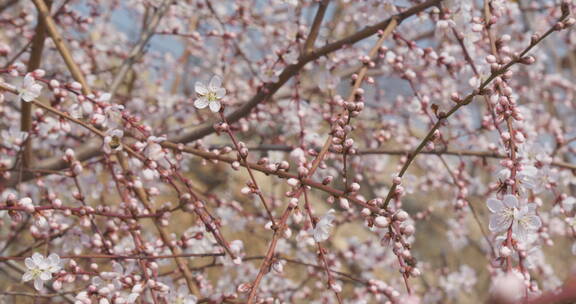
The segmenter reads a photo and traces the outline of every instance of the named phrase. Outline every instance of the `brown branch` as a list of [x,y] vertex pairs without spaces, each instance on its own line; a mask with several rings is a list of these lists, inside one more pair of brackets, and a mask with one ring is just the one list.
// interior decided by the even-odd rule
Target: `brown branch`
[[[32,104],[21,99],[21,131],[26,132],[28,136],[24,144],[22,156],[22,165],[25,170],[32,166],[32,140],[30,132],[32,125]],[[32,72],[40,67],[46,34],[46,25],[43,21],[39,12],[34,38],[32,39],[31,52],[27,67],[27,72]],[[51,1],[47,1],[48,10],[51,5]]]
[[308,35],[307,39],[304,44],[303,54],[307,54],[309,52],[313,50],[314,44],[318,35],[323,19],[330,0],[323,0],[319,5],[318,9],[314,18],[312,26]]
[[5,10],[9,8],[15,4],[18,3],[19,0],[9,0],[4,3],[0,5],[0,13],[1,13]]

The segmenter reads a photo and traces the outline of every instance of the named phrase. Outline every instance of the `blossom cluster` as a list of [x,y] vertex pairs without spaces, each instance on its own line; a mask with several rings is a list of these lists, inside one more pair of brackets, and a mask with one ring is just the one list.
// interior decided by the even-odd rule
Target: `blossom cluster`
[[576,66],[570,50],[576,47],[573,12],[576,4],[566,0],[522,1],[423,0],[349,1],[304,0],[172,1],[168,0],[92,1],[32,1],[10,1],[0,6],[0,273],[1,301],[7,303],[34,303],[39,296],[51,302],[115,304],[140,303],[355,303],[540,302],[550,299],[576,299],[568,257],[576,256],[576,87],[573,83]]

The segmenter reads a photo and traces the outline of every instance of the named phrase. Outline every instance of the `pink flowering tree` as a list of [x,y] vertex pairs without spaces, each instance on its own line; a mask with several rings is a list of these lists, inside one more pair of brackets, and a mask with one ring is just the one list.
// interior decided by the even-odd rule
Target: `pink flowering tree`
[[571,28],[576,5],[566,0],[517,1],[493,0],[239,0],[233,1],[173,0],[5,0],[0,3],[0,291],[1,303],[118,303],[566,303],[576,301],[576,207],[576,34]]

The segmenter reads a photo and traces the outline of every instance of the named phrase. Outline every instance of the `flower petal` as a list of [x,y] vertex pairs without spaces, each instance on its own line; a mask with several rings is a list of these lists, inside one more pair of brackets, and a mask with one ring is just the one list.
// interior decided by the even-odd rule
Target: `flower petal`
[[210,101],[209,107],[210,105],[210,110],[213,112],[217,113],[221,109],[221,105],[219,101],[212,101],[211,103]]
[[29,271],[27,273],[26,271],[22,277],[22,281],[25,282],[29,281],[34,278],[33,272]]
[[499,232],[505,230],[509,228],[512,222],[512,218],[508,216],[503,215],[500,213],[490,215],[489,226],[490,231],[495,232]]
[[224,88],[218,88],[215,93],[216,93],[216,98],[220,99],[224,97],[226,94],[226,89]]
[[32,255],[32,259],[37,266],[39,266],[44,262],[44,258],[43,255],[37,252],[36,252]]
[[496,213],[499,212],[505,208],[503,203],[499,200],[494,198],[491,198],[487,200],[487,204],[488,208],[492,213]]
[[538,216],[534,215],[530,215],[525,217],[521,220],[526,227],[527,228],[531,230],[537,230],[541,227],[542,223],[541,219]]
[[195,85],[195,92],[200,95],[206,95],[208,93],[208,89],[205,85],[204,83],[200,82],[196,82]]
[[49,263],[53,266],[58,266],[60,263],[60,258],[57,254],[53,253],[49,255],[48,258]]
[[34,282],[34,286],[36,290],[40,291],[43,290],[43,280],[39,279],[41,278],[36,278]]
[[210,91],[215,92],[220,88],[222,83],[222,79],[217,75],[214,75],[210,81],[208,88]]
[[201,109],[202,109],[208,106],[209,102],[207,98],[203,96],[195,100],[194,105],[196,108]]
[[516,208],[520,205],[519,204],[517,197],[515,195],[507,194],[509,195],[505,195],[502,201],[503,201],[504,205],[509,208]]
[[520,224],[519,223],[518,221],[514,221],[514,223],[512,227],[513,234],[519,241],[523,242],[527,239],[528,233],[528,231],[524,225]]
[[33,260],[32,258],[26,258],[25,260],[25,264],[27,268],[32,269],[36,267],[36,265]]
[[52,274],[51,273],[47,271],[43,271],[42,273],[41,271],[39,278],[42,280],[47,281],[51,279],[52,278]]

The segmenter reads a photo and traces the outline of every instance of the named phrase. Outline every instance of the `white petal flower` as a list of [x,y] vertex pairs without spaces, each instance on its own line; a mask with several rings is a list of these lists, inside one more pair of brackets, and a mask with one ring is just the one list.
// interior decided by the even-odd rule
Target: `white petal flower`
[[489,229],[494,232],[499,232],[508,229],[512,223],[514,218],[514,211],[518,206],[518,202],[517,198],[513,195],[505,195],[502,201],[497,199],[492,198],[488,199],[487,204],[489,209],[492,214],[490,217]]
[[146,150],[146,155],[152,160],[157,161],[163,158],[165,154],[161,145],[157,143],[153,142],[149,142],[147,147]]
[[195,85],[195,92],[200,95],[204,95],[208,94],[208,88],[201,82],[196,82]]
[[562,204],[565,211],[570,212],[571,212],[574,207],[574,206],[576,203],[576,198],[571,196],[569,197],[568,197],[564,200],[563,200]]
[[506,230],[512,227],[512,232],[517,239],[524,242],[528,237],[530,233],[538,230],[542,224],[540,218],[535,214],[536,204],[532,203],[521,206],[516,196],[508,194],[504,196],[502,200],[500,200],[493,198],[488,199],[487,204],[491,213],[489,224],[489,229],[494,232],[498,232]]
[[195,100],[194,105],[197,108],[202,109],[208,106],[209,102],[208,98],[204,96],[202,96]]
[[314,238],[317,242],[321,242],[326,240],[329,238],[331,230],[334,224],[333,223],[333,222],[335,218],[334,212],[335,213],[334,209],[330,209],[327,214],[324,215],[316,225],[313,232]]
[[216,102],[212,101],[211,103],[210,101],[209,107],[211,111],[216,113],[220,110],[221,106],[220,102]]
[[209,91],[214,92],[220,88],[222,83],[222,81],[220,77],[216,75],[214,75],[211,79],[208,88]]
[[25,101],[25,102],[29,102],[33,100],[39,96],[42,89],[42,86],[35,81],[34,77],[30,74],[26,74],[19,89],[19,98]]
[[538,230],[542,224],[540,218],[535,214],[536,204],[528,204],[519,209],[515,209],[514,219],[515,217],[514,223],[512,228],[513,232],[518,238],[519,240],[523,241],[527,239],[530,233]]
[[57,254],[52,253],[51,255],[46,258],[39,253],[35,253],[30,257],[25,259],[25,264],[28,269],[23,275],[22,280],[25,282],[29,281],[33,279],[35,288],[39,291],[43,289],[44,281],[48,281],[52,279],[52,274],[57,272],[61,269],[61,265],[60,258]]
[[19,149],[19,146],[22,145],[28,136],[28,132],[22,132],[19,127],[13,126],[8,129],[4,129],[0,131],[0,136],[2,140],[3,145],[10,149]]
[[170,290],[169,303],[180,304],[196,304],[197,302],[197,298],[193,295],[191,295],[186,285],[179,285],[181,286],[177,289],[173,288]]
[[209,106],[210,110],[214,112],[219,112],[221,108],[221,104],[220,100],[226,95],[226,90],[221,87],[222,83],[222,79],[218,76],[214,75],[210,81],[208,86],[200,82],[196,82],[195,87],[195,91],[199,97],[194,101],[194,106],[199,109],[202,109]]
[[104,139],[104,141],[103,148],[105,153],[110,154],[110,153],[118,151],[122,149],[122,143],[123,131],[118,129],[114,129],[108,131]]

